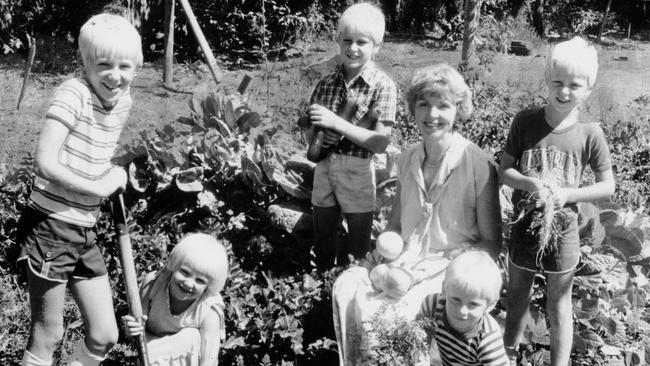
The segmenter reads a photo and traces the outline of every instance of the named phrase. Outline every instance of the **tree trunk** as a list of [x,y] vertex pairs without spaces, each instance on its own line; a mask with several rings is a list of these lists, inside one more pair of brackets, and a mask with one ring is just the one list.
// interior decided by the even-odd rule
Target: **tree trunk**
[[599,43],[601,40],[602,34],[603,34],[606,27],[606,24],[608,20],[608,16],[610,9],[612,1],[613,0],[608,0],[604,16],[598,35],[597,39]]
[[535,5],[532,14],[533,25],[536,32],[540,37],[545,37],[544,14],[544,10],[545,0],[535,0]]
[[478,24],[480,7],[480,0],[465,0],[464,13],[464,23],[463,42],[461,58],[461,67],[463,68],[468,66],[475,53],[475,38]]

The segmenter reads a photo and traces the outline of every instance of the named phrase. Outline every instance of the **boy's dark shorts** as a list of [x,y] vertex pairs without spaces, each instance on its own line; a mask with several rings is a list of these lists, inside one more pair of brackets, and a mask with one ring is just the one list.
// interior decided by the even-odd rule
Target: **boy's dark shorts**
[[565,228],[562,232],[560,241],[558,245],[557,250],[541,258],[538,263],[536,248],[531,243],[530,234],[526,232],[526,225],[513,224],[510,237],[510,241],[509,257],[511,264],[523,269],[535,272],[542,271],[548,273],[565,273],[574,270],[578,263],[580,256],[580,248],[578,222],[578,214],[574,211],[568,210]]
[[95,243],[96,234],[93,229],[63,222],[49,217],[45,214],[28,206],[23,212],[18,223],[17,241],[22,245],[18,261],[26,260],[26,267],[39,277],[53,281],[66,283],[70,278],[81,279],[88,279],[106,276],[107,270],[100,249]]

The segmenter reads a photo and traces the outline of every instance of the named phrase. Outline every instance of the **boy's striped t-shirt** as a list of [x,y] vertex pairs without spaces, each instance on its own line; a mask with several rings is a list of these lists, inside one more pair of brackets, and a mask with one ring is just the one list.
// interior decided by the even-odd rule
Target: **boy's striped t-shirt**
[[447,321],[445,312],[446,300],[443,295],[429,294],[424,300],[417,318],[430,320],[433,327],[432,336],[437,343],[440,353],[440,357],[444,366],[476,366],[480,365],[499,366],[510,366],[509,360],[506,355],[500,327],[496,320],[489,313],[483,317],[476,329],[467,334],[461,334],[453,329]]
[[[105,175],[112,166],[111,161],[114,155],[121,132],[130,112],[132,100],[128,92],[123,95],[112,109],[108,110],[104,108],[101,102],[84,79],[75,78],[65,82],[57,89],[45,117],[57,121],[68,127],[69,132],[59,153],[59,162],[73,173],[89,180],[95,180]],[[67,189],[38,175],[35,178],[29,204],[34,208],[47,214],[52,217],[65,222],[85,227],[93,227],[98,216],[101,198],[82,194]]]

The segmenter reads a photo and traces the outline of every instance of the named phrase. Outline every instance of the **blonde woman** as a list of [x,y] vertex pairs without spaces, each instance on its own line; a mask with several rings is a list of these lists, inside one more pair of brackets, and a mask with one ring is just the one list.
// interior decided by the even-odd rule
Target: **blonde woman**
[[357,365],[364,357],[368,320],[380,310],[392,309],[392,314],[414,320],[425,295],[441,291],[443,275],[451,257],[469,246],[479,247],[496,257],[501,247],[500,212],[498,198],[496,167],[489,156],[476,145],[455,132],[454,126],[457,121],[468,119],[472,111],[471,92],[460,74],[446,63],[437,63],[431,66],[416,70],[406,93],[408,107],[422,135],[422,140],[402,153],[398,162],[398,187],[386,231],[398,234],[403,243],[403,251],[388,265],[394,272],[405,273],[397,283],[405,292],[396,294],[371,282],[367,268],[354,267],[342,273],[335,283],[333,289],[334,318],[341,365]]

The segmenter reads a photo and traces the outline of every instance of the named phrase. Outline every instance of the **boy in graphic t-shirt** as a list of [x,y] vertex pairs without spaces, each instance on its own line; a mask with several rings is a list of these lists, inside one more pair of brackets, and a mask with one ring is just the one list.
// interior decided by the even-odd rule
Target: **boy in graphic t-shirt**
[[[577,202],[601,200],[613,194],[615,186],[610,155],[603,132],[597,123],[585,123],[580,120],[580,108],[592,91],[598,67],[596,50],[583,39],[577,37],[554,46],[546,65],[545,77],[549,92],[548,104],[541,108],[521,111],[515,117],[508,136],[499,169],[500,180],[515,189],[512,200],[516,208],[525,209],[525,203],[544,197],[555,206],[551,209],[561,211],[564,216],[556,244],[540,251],[540,241],[532,240],[524,219],[513,224],[509,246],[509,279],[507,295],[507,315],[504,339],[506,349],[512,356],[524,326],[524,318],[528,310],[534,277],[537,272],[543,272],[547,279],[547,311],[550,322],[551,366],[564,366],[568,364],[572,345],[573,331],[571,295],[575,269],[579,259],[579,242],[577,220]],[[595,176],[595,183],[587,186],[580,186],[582,174],[586,166],[590,167]]]

